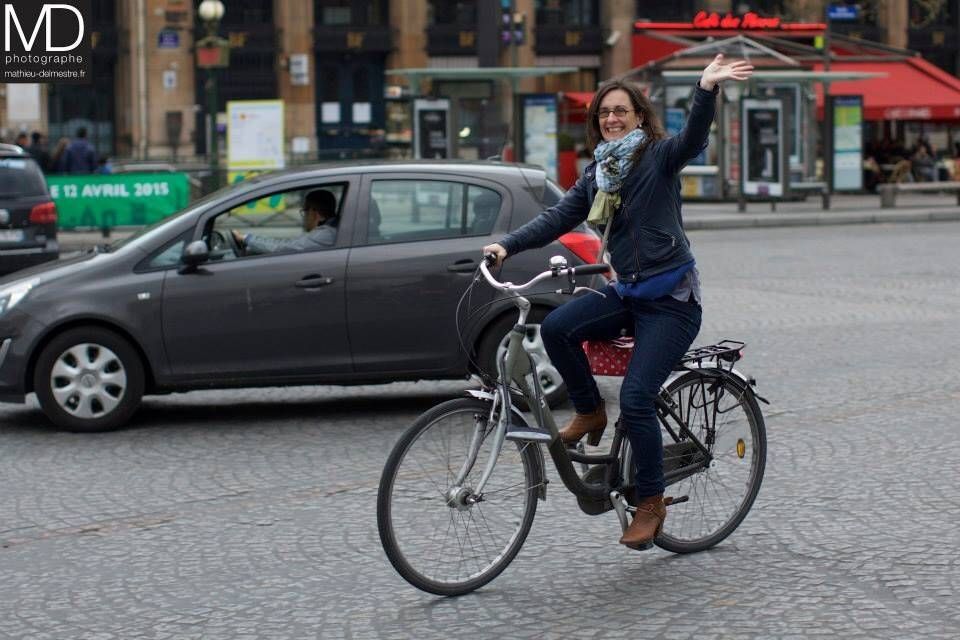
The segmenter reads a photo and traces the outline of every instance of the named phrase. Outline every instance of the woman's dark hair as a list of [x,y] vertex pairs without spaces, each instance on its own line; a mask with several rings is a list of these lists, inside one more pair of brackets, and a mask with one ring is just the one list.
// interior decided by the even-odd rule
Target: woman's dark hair
[[647,135],[647,140],[636,150],[636,158],[640,156],[648,145],[652,142],[666,137],[663,127],[651,102],[636,85],[617,79],[611,79],[601,84],[591,102],[587,112],[586,134],[588,147],[592,152],[603,140],[598,114],[601,102],[608,93],[618,89],[626,92],[636,113],[642,116],[642,127]]

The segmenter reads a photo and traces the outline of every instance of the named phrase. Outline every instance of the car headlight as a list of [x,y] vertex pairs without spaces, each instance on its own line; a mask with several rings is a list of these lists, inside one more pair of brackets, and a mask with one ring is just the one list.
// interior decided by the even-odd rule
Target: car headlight
[[38,279],[27,280],[15,282],[0,289],[0,315],[17,305],[38,283]]

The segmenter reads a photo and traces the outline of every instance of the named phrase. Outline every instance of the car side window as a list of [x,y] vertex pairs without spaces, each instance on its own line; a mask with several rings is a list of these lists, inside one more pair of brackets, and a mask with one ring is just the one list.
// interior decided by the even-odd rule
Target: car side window
[[176,266],[180,263],[180,259],[192,233],[189,231],[179,235],[179,236],[165,244],[148,257],[137,266],[136,271],[142,271],[169,268]]
[[502,204],[501,195],[492,189],[453,181],[427,180],[375,180],[372,184],[368,212],[368,244],[380,244],[482,235],[489,235],[495,226]]
[[346,183],[325,183],[278,192],[251,199],[219,214],[209,223],[203,234],[203,240],[208,244],[211,260],[231,260],[244,257],[327,249],[336,245],[340,218],[347,187]]

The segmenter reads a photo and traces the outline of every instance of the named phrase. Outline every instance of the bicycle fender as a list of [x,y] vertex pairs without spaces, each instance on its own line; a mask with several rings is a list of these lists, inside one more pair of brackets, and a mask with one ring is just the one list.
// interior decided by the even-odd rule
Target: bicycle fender
[[747,390],[756,398],[766,404],[770,404],[767,399],[759,395],[756,388],[757,384],[756,379],[745,374],[736,368],[723,366],[711,361],[707,361],[702,363],[691,363],[683,365],[686,369],[672,372],[664,384],[662,388],[665,389],[676,380],[682,376],[688,371],[699,370],[708,372],[713,371],[722,376],[733,377],[741,383],[745,390]]
[[[535,479],[536,483],[539,487],[538,495],[539,499],[545,501],[546,497],[546,486],[548,481],[545,472],[545,462],[542,450],[540,446],[535,446],[532,448]],[[495,398],[494,393],[484,390],[467,390],[466,393],[475,398],[492,402]],[[528,424],[520,411],[515,407],[511,407],[514,417],[518,419],[519,423],[523,425]]]

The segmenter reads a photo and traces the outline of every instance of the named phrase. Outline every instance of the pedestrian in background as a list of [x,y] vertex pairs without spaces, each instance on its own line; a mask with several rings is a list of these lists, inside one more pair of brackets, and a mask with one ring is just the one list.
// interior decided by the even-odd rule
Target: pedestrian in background
[[26,132],[21,132],[16,136],[14,144],[15,144],[25,150],[27,149],[28,145],[28,138]]
[[44,173],[49,172],[50,155],[47,150],[46,139],[44,135],[38,131],[34,131],[31,135],[32,143],[27,149],[28,153],[34,158]]
[[97,156],[94,147],[87,139],[87,131],[85,127],[81,127],[77,130],[75,139],[69,145],[65,153],[64,162],[64,172],[72,174],[91,174],[97,171]]
[[57,174],[61,173],[65,173],[65,163],[66,151],[70,144],[70,140],[66,137],[63,137],[58,140],[56,145],[51,153],[48,165],[48,172]]
[[609,226],[610,262],[617,275],[617,281],[608,285],[601,296],[577,297],[551,312],[541,325],[541,335],[552,364],[560,371],[577,413],[560,433],[561,440],[572,447],[586,434],[589,444],[597,445],[607,424],[605,405],[581,344],[585,341],[613,339],[625,328],[633,331],[635,346],[620,392],[621,413],[634,456],[636,514],[619,543],[635,549],[646,545],[660,532],[665,518],[663,456],[662,441],[654,401],[668,375],[696,337],[701,321],[699,274],[682,224],[679,170],[707,147],[720,82],[747,80],[754,68],[745,61],[726,63],[721,53],[705,68],[693,96],[692,108],[682,131],[667,138],[652,102],[634,85],[616,79],[600,85],[587,114],[587,137],[595,160],[559,202],[498,242],[482,249],[483,255],[494,255],[497,262],[526,249],[544,246],[585,221]]

